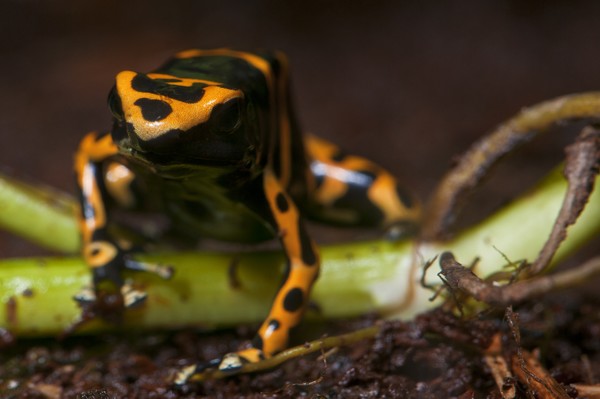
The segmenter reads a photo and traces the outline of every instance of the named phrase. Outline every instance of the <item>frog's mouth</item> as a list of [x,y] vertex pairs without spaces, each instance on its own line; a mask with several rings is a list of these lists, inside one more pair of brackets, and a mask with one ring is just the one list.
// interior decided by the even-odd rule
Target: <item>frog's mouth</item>
[[122,153],[141,160],[151,164],[161,164],[166,165],[188,163],[192,164],[219,165],[238,165],[251,159],[256,147],[248,142],[245,132],[241,128],[235,133],[236,137],[216,135],[210,132],[205,132],[206,128],[202,126],[185,131],[173,129],[151,140],[142,140],[135,133],[135,129],[133,125],[116,120],[112,130],[113,141],[118,145]]
[[200,167],[238,168],[244,163],[237,160],[225,160],[205,159],[198,157],[189,157],[175,156],[171,154],[159,154],[143,150],[127,144],[127,142],[121,142],[119,146],[123,155],[139,165],[143,165],[145,168],[153,170],[160,175],[164,171],[170,175],[175,168],[186,170],[195,170]]

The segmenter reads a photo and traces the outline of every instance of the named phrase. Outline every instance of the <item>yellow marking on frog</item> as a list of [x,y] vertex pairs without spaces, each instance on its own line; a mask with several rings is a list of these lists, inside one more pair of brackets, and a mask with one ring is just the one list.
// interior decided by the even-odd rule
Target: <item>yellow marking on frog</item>
[[99,188],[95,179],[93,166],[86,164],[81,171],[81,181],[80,179],[82,193],[93,210],[93,215],[83,215],[80,220],[81,229],[84,243],[88,243],[91,241],[93,232],[96,230],[106,226],[106,215]]
[[129,168],[122,164],[117,162],[112,162],[107,165],[105,176],[106,188],[109,193],[121,206],[129,208],[135,204],[135,199],[130,189],[131,184],[135,177],[134,173]]
[[[185,131],[205,122],[209,119],[213,109],[217,104],[222,104],[235,98],[243,98],[243,93],[239,90],[234,90],[212,84],[212,82],[200,79],[183,78],[162,74],[149,74],[148,77],[158,76],[162,79],[178,79],[173,82],[168,82],[169,85],[189,87],[195,83],[211,84],[203,88],[204,94],[197,103],[188,103],[158,94],[137,91],[132,88],[131,82],[138,73],[131,71],[123,71],[116,76],[116,85],[118,94],[121,100],[123,110],[126,121],[133,124],[137,136],[145,141],[154,139],[173,129],[178,129]],[[142,98],[162,101],[172,107],[172,112],[162,119],[155,121],[148,121],[143,117],[141,107],[134,104]]]
[[95,230],[106,226],[106,217],[105,206],[101,196],[101,192],[96,180],[95,169],[98,165],[94,166],[93,163],[97,163],[118,152],[116,145],[114,144],[110,135],[107,135],[97,140],[97,133],[90,133],[84,137],[80,144],[79,149],[75,157],[75,167],[77,182],[82,194],[93,210],[93,215],[88,215],[82,214],[80,220],[80,225],[84,243],[89,243]]
[[337,166],[330,158],[339,150],[336,146],[327,141],[312,135],[306,134],[304,141],[306,146],[307,152],[311,158],[320,162],[320,167],[324,168],[323,173],[324,176],[321,185],[315,190],[313,194],[317,202],[326,206],[331,205],[339,198],[341,198],[348,191],[348,186],[345,182],[345,180],[341,174],[348,173],[353,173]]
[[380,170],[376,178],[367,191],[367,195],[370,201],[383,211],[384,215],[384,225],[403,220],[417,220],[420,216],[420,206],[417,204],[409,208],[403,205],[395,190],[397,183],[396,179],[390,174]]
[[95,241],[83,246],[83,255],[85,260],[89,267],[95,268],[104,266],[112,260],[117,254],[117,250],[115,246],[109,242],[105,241]]
[[98,133],[94,132],[91,132],[84,137],[80,143],[78,151],[75,158],[75,167],[76,171],[81,170],[83,165],[88,162],[99,162],[103,160],[107,157],[118,153],[118,147],[113,143],[111,135],[106,135],[97,140]]

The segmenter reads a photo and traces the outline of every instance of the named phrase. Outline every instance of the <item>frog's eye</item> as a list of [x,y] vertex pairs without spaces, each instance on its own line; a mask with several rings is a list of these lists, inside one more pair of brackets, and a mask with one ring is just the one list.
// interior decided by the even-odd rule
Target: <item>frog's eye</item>
[[241,98],[235,98],[223,103],[215,106],[212,111],[210,119],[210,129],[214,134],[223,135],[231,133],[239,127],[241,123]]
[[118,121],[123,121],[124,118],[123,113],[121,100],[117,92],[115,87],[109,92],[107,101],[110,110],[114,118]]

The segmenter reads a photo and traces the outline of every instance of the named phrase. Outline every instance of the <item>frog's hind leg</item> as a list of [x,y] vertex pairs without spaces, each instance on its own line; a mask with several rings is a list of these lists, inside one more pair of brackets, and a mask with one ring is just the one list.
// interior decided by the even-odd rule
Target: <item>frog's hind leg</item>
[[330,223],[346,226],[384,227],[393,236],[414,234],[418,228],[421,209],[419,202],[387,171],[373,162],[358,156],[345,154],[335,145],[327,141],[311,135],[306,135],[304,141],[310,165],[310,174],[307,178],[309,188],[307,202],[307,209],[311,218]]

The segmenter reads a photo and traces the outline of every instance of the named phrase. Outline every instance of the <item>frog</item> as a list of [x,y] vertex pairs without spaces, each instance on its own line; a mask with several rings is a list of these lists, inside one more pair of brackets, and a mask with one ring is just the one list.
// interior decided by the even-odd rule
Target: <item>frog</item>
[[[121,209],[132,211],[149,208],[166,216],[181,236],[247,243],[278,239],[285,257],[285,270],[271,307],[250,345],[210,362],[209,367],[232,373],[247,363],[258,362],[286,349],[291,330],[299,324],[309,304],[310,292],[319,274],[321,260],[318,247],[307,229],[307,219],[339,226],[366,226],[391,231],[413,232],[418,228],[421,210],[420,202],[388,171],[366,158],[345,153],[329,141],[301,131],[292,103],[288,60],[283,53],[275,51],[246,51],[223,48],[209,50],[193,49],[179,52],[157,69],[147,73],[126,70],[118,73],[108,98],[113,124],[111,130],[87,133],[81,141],[75,156],[75,169],[80,208],[79,223],[82,240],[82,255],[91,272],[93,288],[75,298],[81,302],[94,302],[106,283],[112,284],[122,296],[124,308],[133,307],[145,301],[146,293],[122,278],[125,269],[143,269],[133,255],[132,243],[110,228],[114,213]],[[209,366],[197,364],[182,370],[177,379],[181,382]]]

